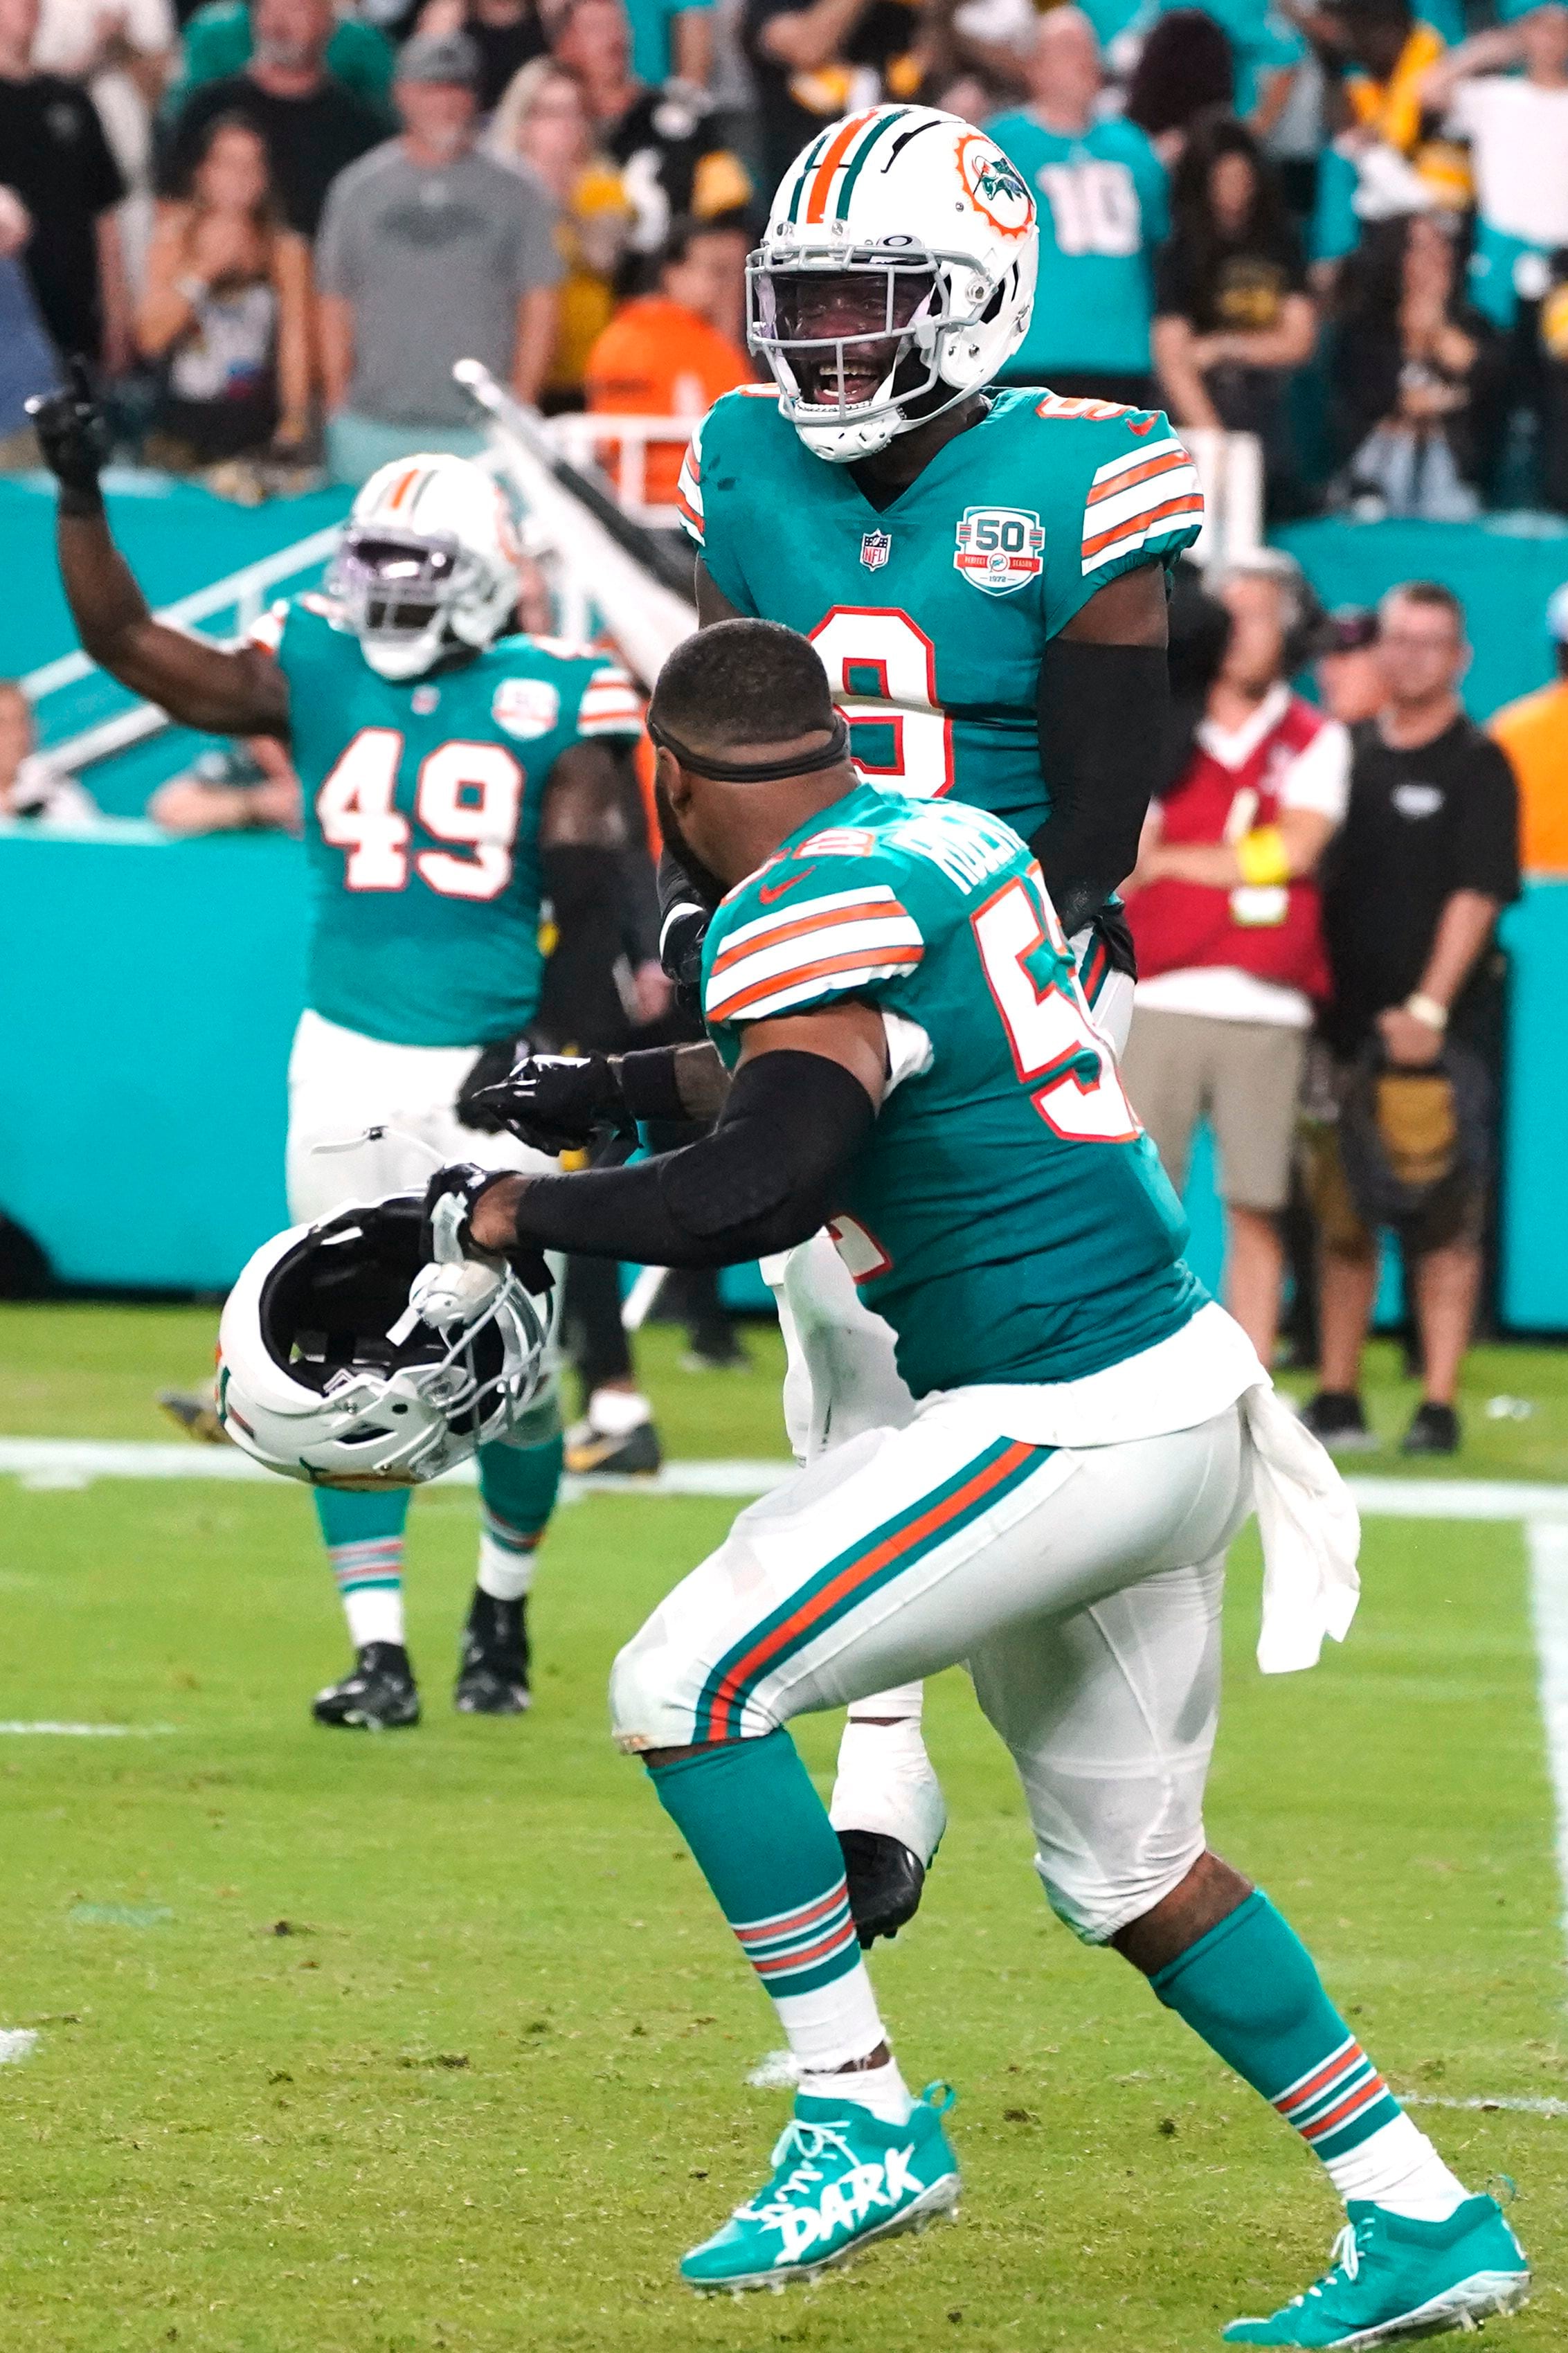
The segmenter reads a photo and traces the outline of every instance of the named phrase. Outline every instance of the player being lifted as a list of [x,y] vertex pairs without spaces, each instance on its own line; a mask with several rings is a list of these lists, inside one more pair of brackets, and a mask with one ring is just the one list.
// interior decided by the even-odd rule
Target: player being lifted
[[[768,2182],[680,2266],[699,2289],[777,2286],[955,2203],[959,2171],[932,2097],[910,2101],[857,1948],[839,1843],[785,1728],[788,1721],[963,1661],[1020,1775],[1049,1902],[1087,1944],[1111,1947],[1322,2158],[1349,2217],[1326,2278],[1268,2318],[1231,2323],[1233,2343],[1348,2348],[1513,2308],[1528,2289],[1527,2262],[1491,2198],[1469,2195],[1394,2098],[1324,1990],[1309,1954],[1265,1894],[1205,1847],[1202,1796],[1217,1720],[1224,1553],[1258,1495],[1265,1547],[1264,1664],[1305,1668],[1354,1609],[1355,1515],[1329,1459],[1277,1398],[1244,1335],[1185,1268],[1180,1208],[1126,1100],[1029,849],[996,818],[957,803],[914,807],[857,776],[822,668],[804,638],[771,624],[738,619],[688,639],[664,666],[648,718],[671,823],[727,894],[707,934],[701,980],[706,1026],[734,1081],[709,1139],[638,1168],[536,1178],[444,1171],[428,1198],[453,1198],[476,1255],[548,1246],[677,1265],[716,1265],[795,1246],[832,1219],[870,1278],[918,1407],[912,1427],[869,1431],[822,1455],[739,1515],[725,1544],[668,1597],[616,1660],[610,1700],[617,1741],[641,1758],[776,2009],[802,2083]],[[638,1066],[637,1104],[655,1113],[710,1067],[698,1049]]]
[[[721,397],[695,438],[680,483],[680,511],[699,550],[695,581],[702,622],[753,614],[808,635],[825,665],[861,770],[882,786],[924,799],[951,797],[1001,815],[1030,842],[1058,906],[1096,1020],[1119,1050],[1131,1015],[1132,951],[1113,889],[1131,870],[1166,726],[1166,569],[1197,535],[1203,504],[1192,462],[1163,416],[1028,390],[987,390],[1026,332],[1035,286],[1038,228],[1029,188],[995,143],[959,118],[923,107],[888,106],[852,115],[823,130],[785,174],[749,271],[751,341],[776,381]],[[824,1237],[771,1266],[790,1353],[785,1413],[802,1457],[912,1414],[866,1268],[846,1269]],[[833,1802],[862,1931],[892,1930],[912,1913],[946,1815],[921,1741],[919,1686],[874,1695],[850,1711]],[[714,898],[666,864],[666,960],[689,966]],[[586,1071],[545,1078],[552,1110],[592,1085]],[[584,1097],[581,1133],[597,1113]]]
[[[98,486],[99,427],[84,383],[43,403],[35,422],[59,482],[58,554],[81,643],[105,670],[185,725],[233,735],[271,735],[289,743],[303,787],[310,897],[307,1001],[291,1052],[287,1178],[290,1218],[310,1222],[341,1203],[421,1187],[432,1166],[458,1153],[499,1167],[549,1164],[509,1135],[479,1134],[459,1124],[453,1106],[485,1043],[516,1039],[538,1005],[542,896],[569,927],[574,901],[623,891],[618,863],[628,836],[610,744],[640,733],[640,709],[627,677],[601,654],[510,634],[520,554],[503,496],[483,470],[450,456],[415,457],[378,471],[357,496],[322,591],[275,609],[250,645],[230,651],[156,623],[110,537]],[[562,1437],[553,1388],[511,1440],[480,1449],[481,1528],[477,1580],[461,1645],[455,1703],[465,1713],[517,1714],[529,1704],[526,1595],[561,1475]],[[416,1724],[420,1703],[405,1644],[401,1576],[408,1491],[358,1493],[321,1487],[314,1499],[357,1659],[349,1675],[316,1696],[312,1712],[322,1725],[379,1729]],[[384,1123],[384,1135],[344,1151],[338,1146]]]

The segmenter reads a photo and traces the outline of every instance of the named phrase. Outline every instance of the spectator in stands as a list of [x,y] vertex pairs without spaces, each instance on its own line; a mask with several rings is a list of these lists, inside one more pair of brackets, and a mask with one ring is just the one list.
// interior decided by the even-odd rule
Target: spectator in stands
[[1211,16],[1189,6],[1157,16],[1147,35],[1128,85],[1124,111],[1127,121],[1143,130],[1168,171],[1174,169],[1193,122],[1215,113],[1234,111],[1235,58],[1229,38]]
[[[1321,1243],[1320,1388],[1302,1418],[1330,1446],[1369,1442],[1359,1392],[1361,1357],[1378,1279],[1375,1227],[1392,1224],[1402,1241],[1421,1342],[1424,1397],[1402,1442],[1407,1453],[1453,1453],[1460,1440],[1454,1403],[1479,1295],[1489,1188],[1490,1108],[1500,1036],[1501,963],[1492,943],[1498,914],[1519,892],[1517,791],[1506,755],[1466,719],[1457,691],[1469,659],[1462,606],[1446,586],[1418,580],[1391,590],[1381,602],[1378,651],[1385,700],[1379,717],[1353,730],[1349,812],[1324,867],[1324,924],[1333,990],[1319,1028],[1331,1057],[1340,1141],[1319,1153],[1311,1184]],[[1402,1083],[1415,1075],[1434,1082],[1417,1089]]]
[[492,120],[485,144],[497,161],[523,171],[539,185],[556,207],[555,240],[565,271],[559,290],[555,351],[542,395],[545,407],[581,406],[587,356],[614,313],[616,275],[634,219],[616,164],[595,147],[593,127],[578,79],[550,58],[541,58],[524,67],[510,84]]
[[713,0],[626,0],[632,35],[632,70],[642,82],[658,88],[672,75],[700,90],[709,86],[713,64]]
[[923,69],[917,51],[921,27],[919,10],[900,0],[745,0],[742,37],[754,77],[757,102],[756,140],[764,185],[772,193],[794,156],[826,122],[857,108],[916,94]]
[[1448,216],[1430,211],[1377,226],[1346,263],[1337,292],[1338,327],[1331,366],[1344,497],[1362,516],[1387,514],[1447,522],[1470,520],[1479,511],[1484,427],[1493,414],[1501,355],[1497,336],[1488,321],[1465,302],[1463,275]]
[[310,238],[316,235],[330,185],[345,168],[384,139],[388,124],[383,113],[335,79],[324,63],[335,24],[331,0],[253,0],[251,16],[254,47],[242,71],[195,87],[184,100],[173,129],[161,178],[161,193],[172,196],[183,192],[213,121],[236,114],[253,125],[267,144],[272,181],[289,227]]
[[[242,75],[252,55],[254,0],[206,0],[184,25],[179,79],[166,95],[164,117],[172,121],[179,115],[190,92],[198,86]],[[390,121],[390,94],[395,54],[387,34],[363,16],[344,12],[335,16],[322,61],[332,80],[360,96],[384,123]],[[184,16],[184,0],[175,0],[179,15]]]
[[75,778],[58,772],[37,750],[32,708],[18,681],[0,679],[0,818],[52,826],[78,825],[94,820],[99,812],[91,797]]
[[[746,235],[736,226],[684,222],[672,230],[660,271],[659,292],[625,304],[595,345],[586,372],[587,407],[595,414],[679,417],[696,425],[721,394],[752,379],[752,372],[742,343]],[[645,503],[673,507],[688,434],[647,448],[644,479]]]
[[[1201,12],[1220,26],[1230,43],[1236,83],[1228,103],[1261,143],[1280,120],[1309,50],[1301,33],[1272,0],[1200,0]],[[1176,13],[1162,0],[1161,13]]]
[[1029,59],[1030,101],[1026,110],[994,118],[989,130],[1034,188],[1040,211],[1039,280],[1030,330],[1006,372],[1011,382],[1047,385],[1060,394],[1096,396],[1142,407],[1150,404],[1153,256],[1169,228],[1166,175],[1145,133],[1129,121],[1098,112],[1103,71],[1099,43],[1088,16],[1079,7],[1063,5],[1040,20]]
[[515,77],[548,51],[548,37],[535,0],[428,0],[419,14],[417,29],[422,36],[467,32],[479,55],[479,105],[480,115],[491,117]]
[[32,227],[19,254],[41,319],[59,355],[82,353],[113,375],[128,364],[132,351],[131,308],[117,217],[125,187],[89,96],[70,82],[34,70],[32,56],[38,18],[38,0],[0,0],[0,182],[23,206]]
[[331,189],[317,256],[329,461],[334,479],[359,483],[382,463],[425,448],[476,455],[485,443],[450,373],[458,357],[478,357],[522,400],[534,402],[548,373],[554,335],[555,290],[563,271],[553,243],[552,208],[537,186],[474,148],[478,54],[465,34],[411,39],[401,54],[395,92],[405,132],[351,167]]
[[137,284],[153,223],[153,121],[166,84],[177,40],[176,20],[169,0],[121,0],[107,9],[100,0],[42,0],[33,61],[37,71],[56,74],[86,87],[129,192],[119,216],[128,276],[133,287]]
[[297,835],[302,830],[300,786],[287,751],[275,737],[256,737],[203,753],[189,769],[165,781],[153,793],[146,810],[150,821],[177,835],[202,835],[223,830],[282,830]]
[[1556,675],[1551,683],[1514,702],[1494,714],[1488,731],[1507,754],[1521,794],[1521,861],[1527,874],[1568,878],[1568,583],[1563,584],[1549,601],[1546,617],[1554,654]]
[[1478,309],[1511,339],[1505,407],[1528,410],[1536,419],[1542,491],[1548,505],[1568,512],[1568,318],[1562,318],[1562,298],[1551,299],[1568,252],[1568,5],[1549,5],[1458,45],[1428,73],[1424,89],[1428,105],[1448,108],[1450,127],[1469,141],[1477,216],[1469,289]]
[[46,334],[21,256],[32,234],[32,216],[12,189],[0,185],[0,472],[27,470],[40,463],[37,439],[25,405],[28,399],[53,387],[58,377],[58,363]]
[[163,395],[145,456],[167,470],[190,471],[268,451],[299,457],[310,429],[312,319],[310,250],[304,237],[282,227],[275,207],[265,142],[244,118],[218,118],[210,127],[184,199],[165,207],[153,243],[135,327],[140,353],[163,375]]
[[617,166],[635,213],[618,292],[644,292],[675,220],[742,217],[753,195],[750,174],[724,141],[718,115],[703,93],[689,84],[651,88],[638,79],[631,63],[631,30],[624,0],[565,0],[555,25],[554,53],[558,61],[577,78],[593,120],[597,141]]
[[1321,707],[1347,728],[1375,716],[1384,702],[1382,676],[1375,650],[1378,626],[1375,609],[1348,604],[1332,610],[1319,635],[1319,650],[1313,668]]
[[1174,1186],[1184,1184],[1193,1134],[1206,1115],[1216,1137],[1226,1229],[1226,1302],[1268,1366],[1273,1356],[1285,1263],[1279,1220],[1288,1202],[1302,1071],[1315,1004],[1329,986],[1317,891],[1311,878],[1346,807],[1350,744],[1344,729],[1289,691],[1289,678],[1300,660],[1313,604],[1300,568],[1289,556],[1267,551],[1231,568],[1217,587],[1232,622],[1228,644],[1187,769],[1151,812],[1128,904],[1141,974],[1122,1075]]
[[1157,269],[1153,348],[1157,368],[1177,424],[1256,433],[1264,446],[1271,509],[1288,512],[1300,500],[1286,397],[1290,374],[1312,355],[1317,325],[1300,242],[1285,214],[1279,187],[1250,132],[1232,117],[1207,116],[1194,126],[1175,172],[1173,187],[1173,229]]

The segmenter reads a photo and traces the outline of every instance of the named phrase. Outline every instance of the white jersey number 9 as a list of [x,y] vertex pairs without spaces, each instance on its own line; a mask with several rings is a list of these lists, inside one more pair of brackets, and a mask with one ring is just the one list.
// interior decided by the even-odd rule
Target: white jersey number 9
[[[457,741],[438,746],[421,764],[415,797],[415,817],[428,834],[455,849],[416,852],[414,868],[423,882],[441,895],[481,901],[497,898],[510,882],[525,776],[521,765],[499,743]],[[404,736],[395,729],[367,727],[355,735],[323,782],[317,796],[316,811],[325,842],[347,852],[343,881],[350,892],[401,891],[407,885],[409,823],[395,804]]]
[[931,642],[900,608],[835,607],[810,635],[826,672],[835,702],[852,729],[852,755],[870,781],[916,797],[937,797],[949,792],[953,781],[951,723],[937,702],[934,649]]
[[[1036,1109],[1054,1133],[1065,1140],[1130,1142],[1142,1131],[1120,1082],[1110,1048],[1090,1020],[1058,922],[1041,885],[1037,894],[1015,879],[970,918],[987,983],[1005,1029],[1018,1078],[1029,1090]],[[1043,991],[1027,966],[1032,954],[1047,944],[1067,964],[1064,976],[1048,980]]]

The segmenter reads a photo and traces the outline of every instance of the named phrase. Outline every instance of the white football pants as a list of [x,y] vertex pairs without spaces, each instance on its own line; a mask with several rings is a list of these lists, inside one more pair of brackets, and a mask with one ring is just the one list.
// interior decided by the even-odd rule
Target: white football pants
[[[296,1223],[313,1222],[345,1204],[376,1200],[399,1192],[421,1191],[439,1166],[468,1161],[488,1169],[553,1172],[557,1162],[505,1134],[487,1134],[460,1125],[453,1107],[458,1092],[481,1050],[478,1047],[430,1048],[393,1044],[351,1030],[307,1008],[298,1023],[289,1060],[286,1179],[289,1217]],[[384,1126],[384,1136],[366,1142],[365,1130]]]
[[1249,1458],[1240,1409],[1234,1406],[1190,1430],[1076,1451],[1016,1441],[994,1426],[975,1394],[957,1391],[931,1401],[907,1429],[868,1432],[832,1448],[739,1515],[725,1544],[679,1584],[616,1659],[610,1694],[616,1738],[629,1751],[763,1735],[798,1714],[841,1705],[958,1662],[968,1662],[982,1707],[1013,1754],[1034,1827],[1037,1868],[1053,1907],[1086,1941],[1103,1942],[1177,1886],[1204,1850],[1202,1797],[1217,1721],[1223,1554],[1249,1509]]
[[[396,1193],[422,1192],[437,1166],[468,1161],[491,1170],[555,1173],[557,1161],[507,1134],[486,1134],[460,1124],[454,1111],[455,1096],[482,1049],[405,1047],[358,1034],[307,1008],[297,1027],[289,1058],[286,1178],[289,1215],[295,1223],[311,1223],[347,1205],[376,1201]],[[552,1396],[559,1369],[556,1342],[563,1262],[552,1253],[548,1261],[557,1277],[552,1297],[551,1388],[541,1391],[536,1407]],[[386,1133],[369,1139],[364,1132],[376,1126]]]
[[[897,1371],[892,1328],[864,1303],[827,1234],[820,1233],[795,1250],[763,1261],[761,1271],[773,1292],[786,1353],[783,1413],[792,1451],[804,1462],[869,1430],[903,1428],[914,1418],[915,1401]],[[946,1826],[946,1806],[919,1730],[923,1694],[918,1683],[872,1694],[850,1709],[841,1741],[830,1815],[836,1830],[864,1829],[897,1838],[929,1865]],[[1089,1008],[1094,1022],[1119,1060],[1126,1045],[1135,988],[1131,976],[1106,969],[1094,990]],[[1096,937],[1086,928],[1070,942],[1081,975]]]

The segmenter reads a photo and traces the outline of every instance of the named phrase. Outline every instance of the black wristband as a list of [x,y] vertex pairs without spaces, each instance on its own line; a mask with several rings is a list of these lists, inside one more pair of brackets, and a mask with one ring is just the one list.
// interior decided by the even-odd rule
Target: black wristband
[[97,520],[105,516],[105,506],[100,488],[96,479],[89,486],[75,483],[60,482],[58,492],[58,508],[60,515],[68,519]]
[[626,1110],[637,1121],[679,1121],[690,1117],[679,1093],[676,1065],[677,1049],[665,1048],[634,1051],[619,1057],[611,1064]]

